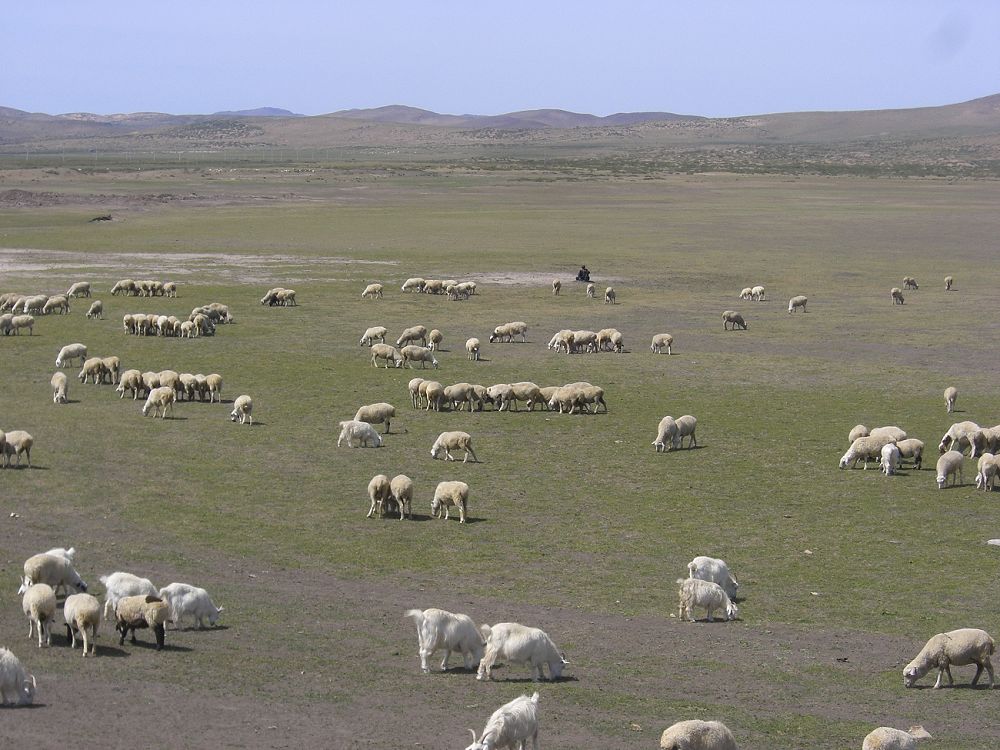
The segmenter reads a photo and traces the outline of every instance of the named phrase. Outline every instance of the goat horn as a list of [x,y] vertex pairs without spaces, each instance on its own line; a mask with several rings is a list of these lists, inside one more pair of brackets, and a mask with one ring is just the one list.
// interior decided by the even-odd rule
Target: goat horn
[[477,740],[476,735],[474,730],[470,728],[469,730],[472,735],[473,739],[473,743],[475,743]]

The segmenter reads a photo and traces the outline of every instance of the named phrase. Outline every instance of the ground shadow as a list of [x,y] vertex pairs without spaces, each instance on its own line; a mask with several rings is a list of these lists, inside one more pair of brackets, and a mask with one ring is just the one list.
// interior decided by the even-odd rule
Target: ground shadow
[[226,625],[218,625],[201,628],[193,624],[178,628],[171,628],[166,631],[169,633],[189,633],[204,633],[206,634],[218,631],[225,631],[231,628]]

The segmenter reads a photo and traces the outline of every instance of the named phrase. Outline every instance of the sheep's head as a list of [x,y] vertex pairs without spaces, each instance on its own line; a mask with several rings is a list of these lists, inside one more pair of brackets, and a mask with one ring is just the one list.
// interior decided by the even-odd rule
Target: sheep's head
[[840,459],[839,466],[840,469],[844,469],[848,467],[849,462],[850,451]]
[[28,675],[23,681],[18,697],[20,705],[32,705],[37,685],[34,675]]
[[436,517],[440,512],[441,507],[441,503],[439,499],[435,497],[432,501],[431,506],[431,510],[432,516]]
[[925,675],[927,670],[915,665],[912,663],[903,670],[904,687],[908,688],[913,687],[918,680]]
[[938,475],[936,479],[937,485],[939,489],[943,489],[946,485],[947,479],[946,475]]
[[738,606],[731,601],[729,601],[726,608],[727,620],[735,620],[739,614]]
[[239,417],[238,411],[235,409],[231,412],[230,417],[232,422],[236,422]]
[[473,743],[464,750],[485,750],[486,746],[479,740],[477,740],[475,731],[470,728],[469,730],[472,735]]
[[79,592],[84,593],[88,590],[88,585],[81,579],[77,576],[77,580],[73,583],[73,587]]
[[149,412],[153,405],[151,401],[147,400],[142,408],[142,412],[143,416],[147,416]]

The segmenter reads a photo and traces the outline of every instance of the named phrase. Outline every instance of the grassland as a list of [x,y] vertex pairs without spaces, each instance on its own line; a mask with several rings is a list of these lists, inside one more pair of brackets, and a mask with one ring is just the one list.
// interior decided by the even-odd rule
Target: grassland
[[[568,181],[560,170],[401,169],[356,165],[350,169],[273,167],[127,171],[8,170],[0,186],[64,198],[0,211],[0,290],[53,292],[90,279],[109,309],[107,321],[86,321],[81,300],[70,316],[40,318],[33,335],[0,340],[0,426],[34,434],[33,470],[1,472],[0,575],[9,582],[0,633],[38,675],[44,710],[4,715],[12,737],[64,739],[69,725],[43,716],[86,713],[95,739],[104,727],[154,720],[169,705],[216,745],[281,747],[317,741],[330,747],[463,746],[465,729],[526,688],[521,667],[498,670],[499,682],[484,686],[465,674],[421,676],[405,608],[439,606],[488,622],[516,620],[545,627],[566,652],[573,680],[543,686],[544,747],[655,747],[660,730],[679,718],[722,717],[749,749],[858,747],[871,726],[923,722],[943,750],[996,748],[995,695],[981,690],[903,691],[900,669],[935,632],[969,625],[996,631],[996,552],[984,542],[997,534],[1000,515],[992,498],[971,488],[972,462],[960,489],[936,490],[933,448],[950,423],[940,392],[958,386],[960,417],[992,425],[996,419],[992,260],[999,231],[997,182],[703,174],[617,178],[600,171]],[[27,645],[13,582],[30,553],[75,543],[85,579],[118,569],[207,586],[225,607],[226,631],[167,633],[176,652],[157,654],[101,639],[107,658],[87,663],[61,646],[40,653]],[[356,339],[367,326],[381,324],[396,332],[417,322],[444,331],[441,382],[592,381],[607,391],[608,415],[425,413],[408,408],[408,370],[373,370]],[[57,348],[75,340],[138,369],[222,373],[227,400],[249,392],[260,426],[232,426],[226,406],[181,403],[170,420],[144,419],[108,387],[71,385],[69,406],[52,406],[48,385]],[[678,623],[674,582],[692,556],[705,552],[729,560],[747,592],[737,624]],[[887,478],[875,471],[837,471],[851,426],[897,423],[929,445],[925,469]],[[125,337],[119,319],[127,311],[181,315],[209,300],[230,304],[237,321],[211,338],[184,340]],[[418,485],[415,523],[365,519],[367,481],[380,472],[409,474]],[[360,405],[385,399],[401,413],[381,450],[336,449],[337,425]],[[628,354],[558,357],[543,347],[556,329],[608,327],[624,332]],[[433,486],[452,477],[470,483],[472,524],[427,521]],[[650,445],[660,416],[696,414],[700,449],[657,456]],[[460,303],[397,291],[409,275],[477,279],[482,294]],[[432,462],[429,444],[445,428],[472,432],[482,464]],[[182,287],[177,300],[111,298],[106,290],[121,277],[175,279]],[[481,364],[465,359],[463,341],[518,318],[529,323],[529,344],[486,345]],[[581,262],[618,291],[618,306],[588,300],[571,278]],[[300,307],[270,310],[256,301],[275,284],[297,289]],[[723,332],[719,313],[730,307],[747,315],[748,332]],[[675,335],[675,356],[653,356],[647,342],[661,330]],[[887,291],[914,275],[922,286],[893,307]],[[742,286],[765,284],[771,302],[737,301]],[[372,280],[387,284],[386,300],[362,302],[359,291]],[[810,296],[808,314],[787,315],[783,302],[796,293]],[[560,298],[549,292],[553,276],[565,280]],[[111,211],[115,221],[89,224],[89,217]],[[944,275],[955,276],[957,292],[944,292]]]

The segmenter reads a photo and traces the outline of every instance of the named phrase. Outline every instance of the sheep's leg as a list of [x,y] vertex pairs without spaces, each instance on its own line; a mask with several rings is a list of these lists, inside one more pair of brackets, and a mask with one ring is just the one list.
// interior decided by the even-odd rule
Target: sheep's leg
[[994,684],[994,673],[992,665],[990,660],[988,656],[984,660],[983,665],[987,672],[989,679],[989,687],[992,688]]
[[[34,628],[35,622],[33,618],[29,617],[29,632],[27,636],[30,640],[33,636],[34,632]],[[40,634],[39,637],[40,639]]]
[[450,454],[448,447],[445,447],[445,456],[446,460],[451,461],[455,461],[454,457]]
[[976,662],[977,670],[972,680],[971,685],[974,686],[976,685],[983,671],[983,667],[982,663]]
[[451,649],[445,649],[445,654],[440,666],[442,672],[447,671],[448,663],[451,653]]
[[366,516],[366,518],[371,518],[375,510],[376,504],[376,502],[373,498],[371,501],[371,505],[369,511]]

